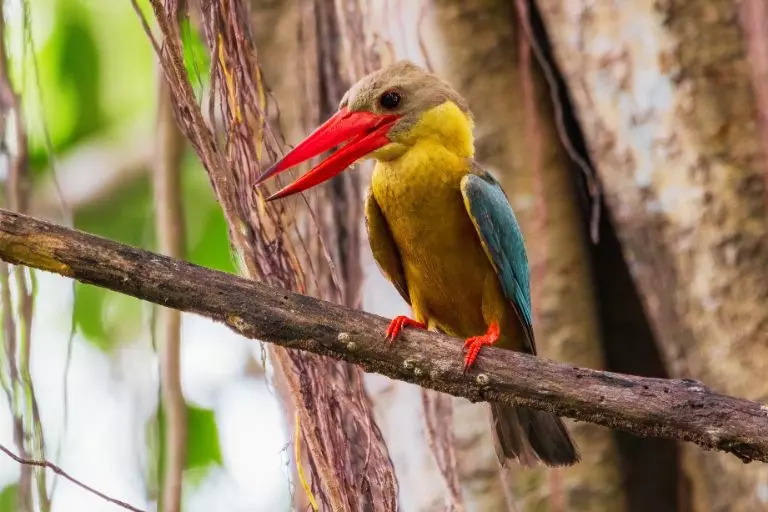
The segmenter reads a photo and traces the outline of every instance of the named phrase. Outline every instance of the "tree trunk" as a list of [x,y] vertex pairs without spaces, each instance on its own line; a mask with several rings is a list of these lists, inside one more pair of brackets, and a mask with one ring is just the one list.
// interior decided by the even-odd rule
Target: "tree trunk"
[[[558,136],[549,89],[529,48],[514,2],[503,0],[434,0],[435,19],[439,34],[432,56],[440,72],[467,98],[477,123],[477,160],[499,177],[509,197],[525,235],[532,272],[532,287],[538,350],[543,357],[599,369],[603,364],[586,236],[574,189],[571,164]],[[610,430],[598,426],[569,422],[583,457],[582,463],[567,469],[512,470],[514,500],[520,510],[593,510],[622,511],[625,507],[616,449]],[[499,488],[498,478],[491,469],[497,465],[489,440],[458,458],[465,466],[483,464],[488,484],[475,495],[485,496],[489,488]],[[478,414],[479,405],[468,405],[464,421],[476,424],[471,429],[477,437],[490,438],[490,428],[484,414]],[[478,510],[498,510],[500,505],[486,501]]]
[[[719,391],[762,401],[768,400],[768,278],[768,214],[757,110],[744,35],[739,27],[737,1],[602,2],[539,0],[538,4],[561,69],[566,78],[625,253],[668,367],[675,376],[696,378]],[[693,507],[696,511],[759,510],[768,507],[768,465],[744,465],[734,458],[684,447],[685,468],[692,486]]]

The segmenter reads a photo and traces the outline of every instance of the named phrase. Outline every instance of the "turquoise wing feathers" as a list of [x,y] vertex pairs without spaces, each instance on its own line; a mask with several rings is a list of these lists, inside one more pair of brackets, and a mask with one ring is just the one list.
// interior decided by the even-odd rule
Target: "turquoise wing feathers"
[[528,336],[531,352],[535,354],[533,330],[528,261],[522,233],[509,201],[499,183],[488,173],[474,166],[471,173],[467,174],[461,181],[461,190],[468,213],[476,229],[486,253],[494,267],[501,283],[504,294],[513,306]]

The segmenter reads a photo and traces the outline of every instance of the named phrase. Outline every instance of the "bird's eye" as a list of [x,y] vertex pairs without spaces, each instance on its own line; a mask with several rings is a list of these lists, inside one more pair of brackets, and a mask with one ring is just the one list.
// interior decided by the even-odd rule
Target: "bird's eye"
[[398,92],[394,91],[385,91],[381,96],[379,102],[381,106],[385,109],[390,110],[397,108],[401,101],[401,96]]

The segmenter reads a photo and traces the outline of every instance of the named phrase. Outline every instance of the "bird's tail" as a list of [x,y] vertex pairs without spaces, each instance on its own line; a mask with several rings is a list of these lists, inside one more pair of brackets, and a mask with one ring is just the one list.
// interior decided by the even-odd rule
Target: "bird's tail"
[[516,408],[498,403],[491,403],[491,410],[493,421],[494,442],[497,455],[502,465],[506,465],[506,460],[515,459],[524,466],[534,466],[539,460],[548,466],[567,466],[578,462],[580,458],[577,449],[561,419],[551,413],[525,408]]

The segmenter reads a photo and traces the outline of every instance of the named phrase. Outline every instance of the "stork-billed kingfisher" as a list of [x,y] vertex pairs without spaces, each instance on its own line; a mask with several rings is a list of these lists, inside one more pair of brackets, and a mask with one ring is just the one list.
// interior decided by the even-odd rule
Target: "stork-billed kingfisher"
[[[401,61],[365,76],[345,94],[336,113],[260,177],[259,182],[337,146],[341,147],[299,179],[272,195],[269,200],[286,197],[326,181],[360,159],[372,157],[376,162],[365,208],[371,249],[379,267],[414,311],[414,319],[403,316],[393,318],[385,337],[393,341],[403,327],[426,328],[465,338],[465,371],[469,369],[483,346],[493,344],[503,348],[536,354],[532,321],[528,263],[523,237],[507,196],[494,178],[474,161],[473,119],[466,101],[446,82],[409,61]],[[550,466],[571,465],[580,459],[562,419],[543,411],[491,403],[496,452],[502,465],[512,458],[527,467],[541,461]]]

